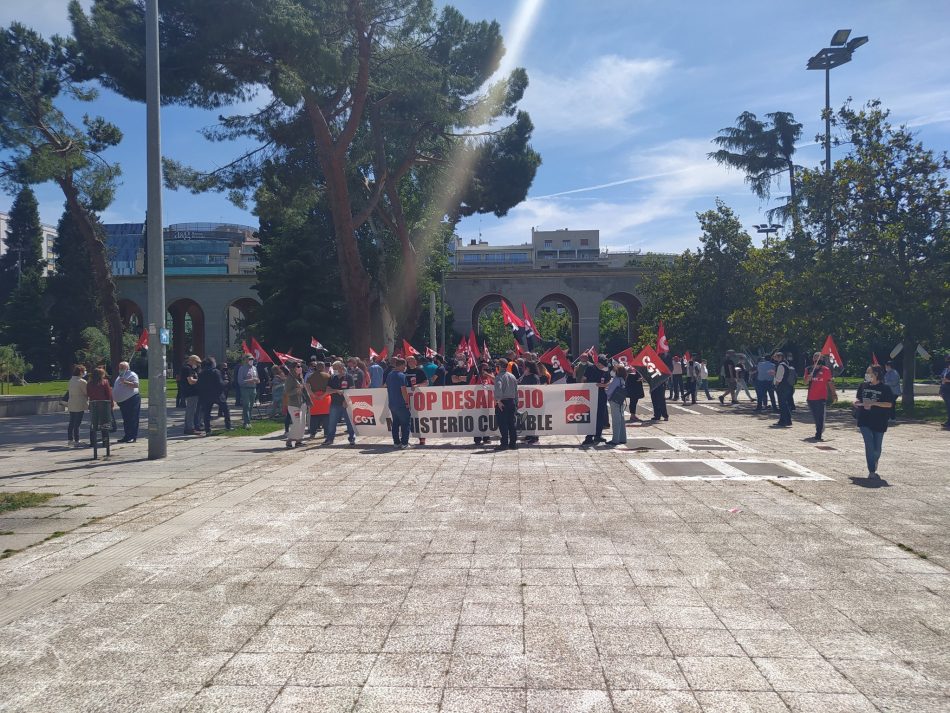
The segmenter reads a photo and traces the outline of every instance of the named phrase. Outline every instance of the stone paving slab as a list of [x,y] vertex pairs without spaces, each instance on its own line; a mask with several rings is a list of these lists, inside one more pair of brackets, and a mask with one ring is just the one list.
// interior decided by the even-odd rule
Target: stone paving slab
[[[754,449],[766,459],[790,460],[830,478],[825,481],[647,481],[628,465],[630,450],[577,447],[578,438],[543,438],[542,447],[497,453],[458,441],[398,452],[377,441],[324,449],[276,450],[266,439],[227,439],[227,449],[254,455],[214,471],[211,441],[190,442],[199,479],[162,493],[160,482],[193,462],[183,450],[153,471],[136,463],[143,481],[132,485],[116,472],[100,499],[123,499],[130,488],[146,487],[141,502],[0,562],[0,711],[132,710],[325,711],[823,711],[950,710],[950,580],[946,514],[950,498],[946,470],[950,438],[926,425],[901,424],[886,435],[881,470],[890,486],[871,490],[850,482],[864,473],[861,439],[849,421],[832,421],[829,454],[802,440],[810,429],[767,431],[768,420],[736,411],[702,416],[675,414],[669,423],[634,429],[638,435],[726,438]],[[737,461],[734,453],[698,450],[694,458]],[[683,459],[684,452],[652,452],[649,459]]]

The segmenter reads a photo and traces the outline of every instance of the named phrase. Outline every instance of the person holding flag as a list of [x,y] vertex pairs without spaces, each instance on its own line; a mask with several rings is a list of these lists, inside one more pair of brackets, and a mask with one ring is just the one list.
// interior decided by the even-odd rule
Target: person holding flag
[[588,366],[584,376],[584,383],[597,384],[597,406],[595,434],[586,436],[581,446],[597,443],[606,443],[606,439],[602,435],[605,428],[609,427],[607,388],[611,381],[611,375],[609,371],[609,358],[605,355],[600,355],[595,363]]
[[501,302],[501,309],[504,324],[510,326],[516,342],[521,341],[520,337],[525,329],[525,324],[523,320],[517,316],[503,299]]
[[835,392],[830,369],[825,364],[825,359],[818,351],[813,354],[813,365],[805,371],[804,382],[808,388],[807,403],[814,420],[816,431],[813,441],[822,441],[825,421],[826,406],[830,398],[837,400],[837,396]]
[[533,350],[537,344],[544,340],[539,333],[536,326],[527,309],[525,303],[522,303],[522,311],[524,327],[525,342],[528,350]]

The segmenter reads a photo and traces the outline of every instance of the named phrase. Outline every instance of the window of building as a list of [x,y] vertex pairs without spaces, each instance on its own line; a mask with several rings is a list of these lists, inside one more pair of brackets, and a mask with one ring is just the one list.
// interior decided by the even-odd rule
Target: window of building
[[585,247],[589,246],[589,239],[580,239],[580,246]]
[[544,240],[544,247],[547,248],[553,248],[553,240]]
[[562,242],[562,248],[570,248],[571,246],[571,240],[569,239],[563,239]]

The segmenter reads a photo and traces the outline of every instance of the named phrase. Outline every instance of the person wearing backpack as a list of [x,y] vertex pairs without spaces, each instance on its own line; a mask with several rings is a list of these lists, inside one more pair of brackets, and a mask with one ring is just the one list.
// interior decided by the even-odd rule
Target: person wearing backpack
[[773,359],[777,364],[774,381],[779,403],[779,419],[774,427],[792,427],[791,412],[791,402],[795,384],[797,380],[797,373],[786,358],[786,355],[781,352],[775,352]]

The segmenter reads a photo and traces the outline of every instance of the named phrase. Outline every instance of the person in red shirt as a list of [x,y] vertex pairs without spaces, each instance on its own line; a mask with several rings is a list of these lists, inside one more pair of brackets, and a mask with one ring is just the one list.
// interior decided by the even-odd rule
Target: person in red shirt
[[813,366],[806,370],[804,382],[808,386],[807,402],[815,423],[816,432],[813,441],[822,441],[824,428],[826,407],[829,391],[836,400],[836,396],[831,372],[820,352],[816,352],[813,356]]

